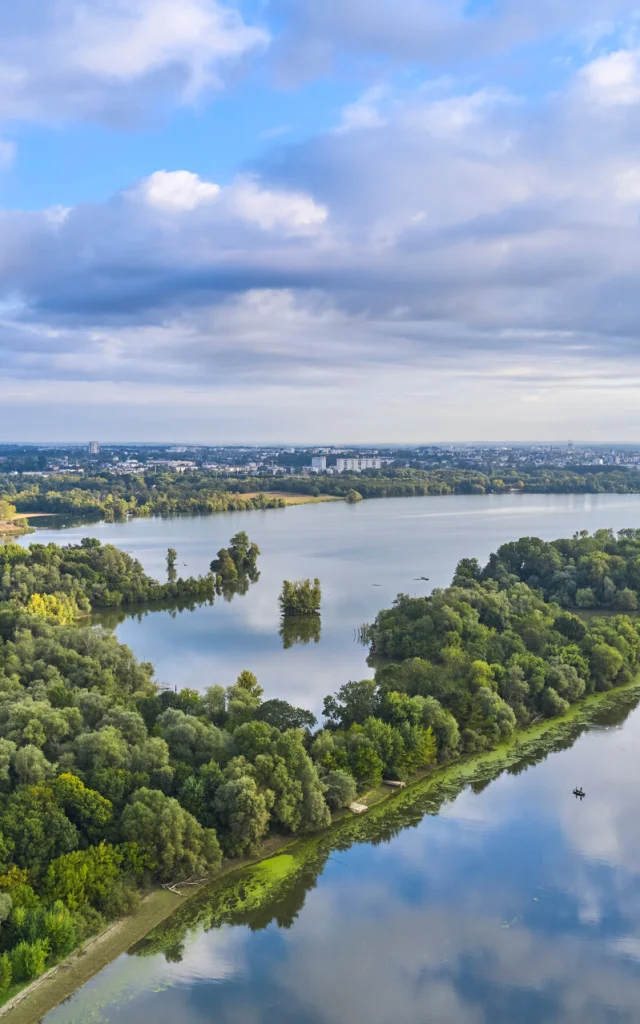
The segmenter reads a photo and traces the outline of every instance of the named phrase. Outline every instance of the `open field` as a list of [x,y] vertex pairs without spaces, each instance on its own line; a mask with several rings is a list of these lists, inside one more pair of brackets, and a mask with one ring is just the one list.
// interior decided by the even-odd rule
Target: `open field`
[[316,497],[304,494],[297,494],[288,492],[272,491],[266,492],[252,492],[244,493],[238,496],[246,498],[255,498],[262,494],[268,497],[275,497],[282,498],[287,505],[296,505],[312,503],[318,503],[343,500],[342,498],[332,495],[320,495]]

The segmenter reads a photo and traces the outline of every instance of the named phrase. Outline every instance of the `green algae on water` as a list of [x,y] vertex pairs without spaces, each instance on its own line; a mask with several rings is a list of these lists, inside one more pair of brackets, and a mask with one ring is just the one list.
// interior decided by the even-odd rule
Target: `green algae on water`
[[285,851],[208,886],[131,949],[130,954],[141,956],[163,953],[172,961],[180,961],[188,936],[198,929],[206,931],[226,925],[244,926],[257,931],[275,922],[283,929],[292,925],[332,854],[360,843],[377,844],[387,842],[404,829],[417,826],[426,815],[437,815],[445,804],[453,802],[467,786],[478,793],[504,772],[517,774],[542,761],[552,753],[570,747],[586,729],[621,724],[637,705],[640,698],[640,682],[627,687],[590,697],[560,719],[550,720],[517,735],[512,742],[489,752],[463,759],[443,768],[372,806],[364,816],[343,817],[328,829],[309,837],[292,841]]

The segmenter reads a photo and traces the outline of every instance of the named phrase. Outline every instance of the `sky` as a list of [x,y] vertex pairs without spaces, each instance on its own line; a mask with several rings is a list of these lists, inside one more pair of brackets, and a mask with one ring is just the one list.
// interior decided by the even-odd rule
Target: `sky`
[[488,440],[640,441],[640,9],[632,0],[222,0],[25,0],[0,6],[0,441],[179,441],[195,443],[407,443]]

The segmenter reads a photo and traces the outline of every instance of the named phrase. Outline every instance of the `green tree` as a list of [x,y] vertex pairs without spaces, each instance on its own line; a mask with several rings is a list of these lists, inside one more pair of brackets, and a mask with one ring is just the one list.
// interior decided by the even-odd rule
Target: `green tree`
[[88,904],[102,911],[109,903],[111,894],[118,881],[125,856],[123,850],[102,842],[96,846],[92,846],[85,850],[77,850],[59,857],[50,862],[45,876],[43,888],[47,898],[53,902],[62,901],[72,912]]
[[590,656],[591,667],[598,690],[606,690],[611,687],[622,668],[624,663],[624,658],[618,650],[606,643],[596,643],[591,651]]
[[170,547],[167,552],[167,556],[166,560],[167,564],[167,578],[169,583],[174,583],[177,578],[176,564],[177,560],[177,550]]
[[0,819],[0,829],[13,846],[13,857],[17,867],[33,869],[36,873],[43,872],[50,860],[77,847],[80,840],[78,831],[56,802],[53,792],[48,786],[23,786],[8,798]]
[[347,491],[345,499],[346,502],[350,504],[354,504],[359,502],[363,500],[363,497],[361,493],[353,488],[352,488]]
[[16,514],[16,506],[4,498],[0,498],[0,521],[10,521]]
[[335,696],[326,697],[324,701],[323,714],[334,726],[347,729],[353,724],[362,724],[369,718],[376,715],[378,701],[377,686],[375,680],[363,680],[357,682],[353,681],[342,685]]
[[290,729],[313,729],[317,723],[316,717],[308,710],[296,707],[283,700],[271,699],[260,704],[255,713],[255,718],[282,731]]
[[49,912],[44,915],[44,926],[45,938],[49,944],[51,953],[55,958],[60,959],[68,955],[78,944],[78,930],[76,922],[69,910],[62,901],[56,901]]
[[225,854],[230,857],[239,856],[256,849],[260,840],[267,831],[269,823],[269,813],[265,797],[258,789],[254,778],[243,776],[237,779],[231,779],[219,787],[216,793],[214,807],[223,849]]
[[86,787],[82,781],[71,773],[63,773],[54,780],[52,787],[57,803],[63,808],[68,818],[89,837],[100,837],[104,832],[112,817],[113,809],[111,802],[99,793]]
[[349,769],[355,779],[359,789],[367,788],[374,788],[381,784],[384,766],[382,761],[371,742],[363,737],[356,736],[349,746],[348,755]]
[[47,939],[39,938],[32,942],[21,941],[11,952],[12,972],[14,981],[24,981],[33,979],[39,976],[44,972],[50,951],[50,946]]
[[282,616],[294,616],[315,615],[320,611],[321,599],[321,590],[320,581],[316,578],[312,583],[310,578],[293,582],[284,580],[279,600]]
[[235,684],[227,688],[226,692],[228,713],[231,726],[235,727],[253,718],[260,706],[263,693],[263,690],[254,674],[245,670],[238,677]]
[[13,757],[13,768],[20,783],[28,785],[35,785],[43,782],[54,773],[54,767],[45,757],[42,751],[31,743],[17,749]]
[[0,953],[0,992],[6,991],[11,985],[13,975],[11,958],[8,952]]
[[325,787],[325,798],[330,808],[337,810],[348,806],[355,801],[357,793],[355,781],[352,775],[345,771],[341,770],[337,770],[328,773],[323,779],[323,783]]
[[122,834],[126,840],[137,843],[140,850],[150,858],[155,876],[162,881],[179,879],[195,874],[211,873],[219,867],[221,859],[220,847],[215,832],[210,829],[204,829],[191,814],[182,808],[177,800],[157,791],[141,788],[133,794],[122,814],[121,825]]

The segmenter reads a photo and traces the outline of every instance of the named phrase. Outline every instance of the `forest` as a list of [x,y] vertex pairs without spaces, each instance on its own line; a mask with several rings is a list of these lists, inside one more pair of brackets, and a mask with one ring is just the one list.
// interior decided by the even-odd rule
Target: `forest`
[[0,474],[0,498],[22,512],[95,515],[111,521],[138,516],[174,514],[206,514],[220,512],[285,507],[281,492],[314,496],[326,495],[355,502],[362,498],[403,497],[433,495],[477,495],[510,493],[640,493],[640,471],[616,467],[575,469],[568,470],[542,467],[524,470],[502,469],[490,474],[468,469],[394,469],[370,470],[359,474],[231,477],[204,470],[195,470],[183,473],[154,471],[127,475],[118,475],[104,471],[94,475],[53,474],[41,479]]
[[[424,599],[401,596],[366,629],[374,678],[348,682],[325,700],[322,727],[310,712],[277,699],[266,699],[256,677],[246,670],[229,686],[201,684],[177,692],[157,684],[151,665],[137,661],[131,651],[106,630],[78,623],[76,613],[119,595],[124,602],[144,592],[146,578],[138,562],[113,548],[88,541],[68,548],[41,545],[0,547],[0,966],[0,992],[33,978],[115,917],[134,908],[141,892],[157,883],[214,874],[223,859],[257,851],[268,834],[295,835],[327,827],[334,812],[385,779],[405,779],[427,767],[498,745],[521,727],[562,714],[583,695],[628,683],[638,671],[640,639],[634,620],[622,615],[584,620],[543,595],[538,575],[534,589],[517,574],[530,564],[499,549],[484,572],[472,558],[460,561],[451,586]],[[555,542],[560,560],[583,550],[561,546],[595,541],[594,552],[625,559],[606,546],[638,543],[623,534]],[[246,538],[235,537],[217,561],[254,565],[257,551]]]
[[[640,529],[622,529],[616,537],[612,530],[601,529],[590,535],[586,530],[569,539],[562,539],[548,543],[536,538],[525,538],[503,545],[492,556],[481,574],[483,579],[499,581],[502,587],[517,579],[542,592],[546,601],[554,601],[566,608],[636,611],[640,597]],[[472,574],[477,572],[477,564],[471,567]]]
[[55,607],[69,625],[80,613],[88,613],[92,607],[96,608],[170,600],[182,601],[214,599],[215,581],[212,574],[184,579],[177,577],[175,570],[169,569],[167,584],[160,583],[146,574],[140,562],[122,550],[93,538],[84,538],[80,544],[61,547],[55,544],[32,543],[28,548],[14,543],[0,545],[0,602],[17,602],[31,611],[36,611],[45,603],[50,612]]

